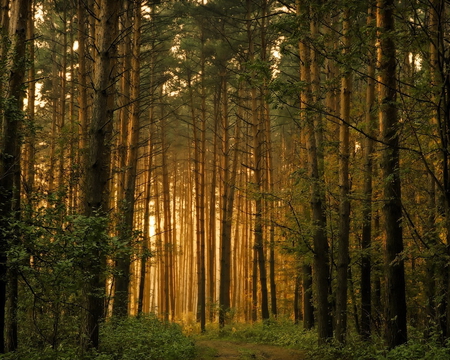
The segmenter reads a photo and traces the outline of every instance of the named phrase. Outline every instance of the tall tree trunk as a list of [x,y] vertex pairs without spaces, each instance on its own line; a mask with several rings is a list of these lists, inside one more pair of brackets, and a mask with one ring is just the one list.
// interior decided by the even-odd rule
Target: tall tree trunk
[[[168,165],[169,151],[169,146],[167,143],[167,129],[166,125],[167,119],[164,109],[165,104],[162,101],[160,106],[161,114],[160,122],[161,130],[161,145],[162,149],[161,156],[162,180],[162,191],[163,199],[162,204],[163,210],[163,238],[164,244],[163,248],[164,254],[164,274],[163,291],[161,295],[163,297],[164,309],[164,320],[168,322],[174,310],[171,307],[171,298],[176,295],[171,293],[171,281],[173,270],[171,266],[173,253],[174,254],[171,218],[170,185],[169,169]],[[163,96],[163,89],[161,85],[161,100]]]
[[[108,211],[109,201],[108,184],[110,176],[110,168],[111,156],[110,143],[112,134],[114,87],[115,80],[114,61],[117,36],[117,28],[119,8],[120,3],[114,0],[103,0],[100,9],[100,26],[97,35],[97,45],[98,53],[95,71],[93,106],[91,121],[89,128],[89,153],[87,154],[85,188],[84,215],[88,217],[104,216]],[[104,315],[104,305],[105,283],[103,272],[106,261],[103,250],[104,246],[99,236],[96,244],[87,244],[91,250],[90,259],[86,259],[86,269],[90,275],[85,287],[85,292],[87,299],[86,308],[84,314],[84,326],[82,338],[82,348],[86,350],[90,347],[99,348],[99,324]]]
[[[350,104],[352,88],[352,73],[347,71],[341,81],[341,119],[339,137],[339,178],[340,196],[339,219],[338,267],[337,272],[336,307],[336,323],[335,334],[336,340],[342,343],[345,342],[347,327],[347,300],[348,288],[349,254],[350,214],[350,204],[349,195],[350,191],[349,174],[349,134],[350,112]],[[350,28],[349,9],[345,9],[343,23],[343,56],[347,55],[350,50],[350,37],[349,32]]]
[[140,95],[140,50],[141,12],[140,1],[136,1],[134,5],[133,38],[130,85],[131,91],[130,97],[131,103],[131,117],[128,126],[128,138],[126,142],[127,149],[126,154],[124,186],[123,222],[120,227],[120,236],[127,245],[125,252],[116,259],[116,266],[119,273],[114,280],[116,285],[113,311],[113,315],[123,317],[128,314],[130,276],[131,255],[127,250],[132,248],[133,231],[134,229],[133,223],[135,210],[135,194],[137,171],[139,139],[140,129],[140,103],[139,99]]
[[235,140],[232,163],[230,165],[230,159],[229,132],[228,109],[227,82],[225,73],[222,77],[223,97],[223,109],[222,113],[223,123],[223,149],[223,161],[222,165],[223,169],[222,217],[221,240],[221,265],[220,269],[219,324],[222,328],[226,321],[226,316],[230,309],[231,272],[232,268],[236,272],[236,266],[231,267],[232,235],[232,224],[234,209],[236,176],[237,174],[238,135],[240,130],[239,123],[236,124]]
[[[24,189],[28,204],[31,211],[33,193],[35,178],[35,172],[34,168],[35,164],[35,145],[36,139],[35,128],[35,107],[36,93],[35,72],[36,74],[35,63],[33,60],[30,63],[28,73],[28,81],[29,85],[27,94],[28,96],[27,115],[29,124],[26,130],[27,138],[26,138],[24,154],[25,152],[25,174]],[[29,12],[27,40],[30,59],[35,58],[34,33],[34,15],[35,11],[33,2],[32,1],[28,2],[30,7]]]
[[30,0],[17,0],[12,2],[11,6],[9,35],[12,42],[11,49],[11,61],[6,64],[9,72],[7,98],[9,100],[3,112],[4,116],[2,123],[0,145],[0,192],[2,199],[0,206],[0,325],[0,352],[13,351],[17,348],[17,330],[18,264],[9,261],[7,254],[11,246],[17,245],[19,236],[13,220],[19,220],[20,198],[20,135],[22,131],[23,115],[23,101],[25,94],[22,87],[25,79],[27,57],[26,50],[27,27],[29,20]]
[[[365,138],[363,147],[364,155],[364,180],[363,191],[364,197],[362,215],[363,220],[361,245],[362,249],[361,266],[361,331],[364,338],[368,339],[371,334],[371,314],[372,310],[371,303],[371,254],[372,232],[372,201],[373,151],[373,142],[374,128],[376,121],[376,116],[374,111],[375,99],[375,59],[373,55],[374,45],[368,50],[368,58],[366,100],[366,123],[368,136]],[[375,15],[375,5],[371,3],[368,10],[367,23],[369,28],[374,27]]]
[[[216,234],[217,230],[216,221],[216,207],[217,175],[218,169],[217,164],[218,158],[219,140],[219,136],[214,136],[212,170],[209,201],[209,220],[208,267],[208,300],[210,304],[209,309],[209,319],[211,323],[214,321],[215,313],[215,296],[216,286],[215,288],[216,278],[215,272],[216,264]],[[218,134],[220,113],[220,105],[216,105],[214,125],[214,134]],[[223,86],[219,85],[219,95],[221,87]],[[220,99],[220,94],[217,98]]]
[[[78,89],[78,115],[79,129],[78,133],[79,137],[78,149],[79,147],[78,156],[78,163],[81,164],[81,168],[85,167],[87,151],[87,139],[88,131],[87,112],[88,108],[87,93],[87,80],[88,76],[87,71],[87,63],[86,65],[87,55],[86,51],[87,45],[86,40],[88,36],[86,24],[87,20],[84,0],[78,0],[77,5],[78,31],[77,35],[78,37],[78,80],[79,84]],[[81,181],[82,183],[85,175],[83,170],[80,175]]]
[[60,197],[64,198],[64,182],[65,176],[64,172],[67,159],[65,157],[65,152],[67,145],[67,139],[65,134],[66,110],[67,80],[66,76],[67,68],[67,49],[68,45],[67,38],[67,4],[64,5],[62,20],[63,24],[62,53],[61,71],[62,75],[60,81],[60,96],[59,109],[58,113],[59,117],[58,125],[59,129],[58,150],[58,161],[59,165],[58,178],[58,191]]
[[377,23],[379,34],[380,102],[380,125],[381,139],[384,145],[381,162],[382,176],[384,180],[383,197],[383,210],[385,226],[386,310],[385,338],[389,349],[407,342],[406,315],[406,304],[404,262],[402,258],[403,246],[401,190],[399,151],[399,124],[396,101],[397,84],[396,73],[396,49],[394,41],[394,0],[377,0]]
[[[262,121],[259,117],[257,102],[257,93],[256,84],[250,83],[251,102],[253,149],[253,166],[254,181],[255,213],[254,236],[254,242],[255,254],[259,271],[259,279],[261,295],[261,314],[263,320],[269,319],[268,289],[267,286],[267,275],[264,246],[262,216],[263,206],[262,200],[263,182],[262,172],[263,164],[261,131],[262,125]],[[249,61],[253,62],[255,58],[254,42],[251,25],[251,16],[252,12],[250,0],[247,0],[247,29],[249,49]]]
[[[320,173],[319,168],[315,121],[314,117],[319,115],[309,114],[306,110],[313,102],[311,86],[311,63],[310,50],[304,41],[300,41],[299,46],[300,57],[303,61],[300,67],[301,79],[306,82],[306,89],[302,92],[301,99],[302,115],[305,126],[305,132],[308,161],[308,175],[311,180],[310,191],[310,199],[312,214],[311,223],[313,231],[314,259],[314,276],[313,280],[317,305],[316,314],[319,339],[319,343],[323,343],[332,336],[332,332],[329,309],[328,295],[329,281],[330,283],[329,266],[328,243],[326,231],[326,218],[321,187],[323,183],[323,174]],[[309,9],[304,5],[298,2],[297,7],[298,15],[303,16],[308,15]]]
[[229,194],[231,190],[230,177],[230,158],[228,111],[227,83],[225,74],[221,74],[221,81],[222,93],[221,101],[223,109],[221,114],[222,116],[222,181],[221,222],[221,239],[220,262],[220,277],[219,300],[219,326],[224,327],[226,320],[226,316],[230,309],[231,270],[231,229],[232,219],[228,217],[232,216],[232,210],[228,209],[229,201]]

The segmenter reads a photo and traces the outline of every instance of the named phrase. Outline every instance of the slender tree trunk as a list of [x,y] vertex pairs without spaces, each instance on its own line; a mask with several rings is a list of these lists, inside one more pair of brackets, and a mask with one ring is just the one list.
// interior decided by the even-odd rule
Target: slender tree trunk
[[[323,181],[319,169],[315,122],[314,116],[303,111],[303,119],[305,123],[306,139],[306,145],[308,157],[308,175],[311,180],[310,191],[310,198],[312,213],[311,219],[313,231],[314,259],[314,279],[313,277],[317,305],[316,314],[319,339],[319,343],[323,343],[332,336],[332,332],[329,309],[328,292],[330,278],[329,269],[328,241],[326,231],[326,218],[321,187]],[[310,51],[304,41],[300,41],[299,48],[300,55],[303,60],[301,67],[301,78],[306,84],[311,84],[311,66]],[[301,106],[303,110],[312,105],[313,100],[311,88],[307,85],[307,88],[302,93],[301,102]],[[309,10],[304,6],[298,3],[298,16],[307,15]]]
[[[119,8],[119,2],[112,0],[103,0],[100,13],[100,27],[97,35],[98,42],[97,46],[98,52],[94,83],[93,109],[89,131],[89,151],[87,155],[85,187],[84,214],[88,217],[102,216],[107,213],[109,204],[108,184],[110,175],[111,152],[109,145],[111,140],[113,119],[113,104],[111,100],[114,98],[114,60],[117,35],[117,28]],[[99,244],[88,244],[92,251],[91,260],[86,259],[86,269],[90,275],[85,287],[85,292],[87,300],[84,316],[84,326],[82,340],[82,348],[86,350],[90,347],[99,348],[99,324],[104,315],[104,305],[105,283],[103,272],[106,261],[103,251],[104,244],[98,238]]]
[[[339,215],[339,238],[336,301],[336,325],[335,334],[336,340],[342,343],[345,342],[347,327],[347,300],[348,288],[349,254],[350,213],[350,204],[349,195],[350,191],[349,174],[349,133],[350,113],[350,100],[352,89],[352,75],[349,70],[342,79],[341,84],[341,121],[340,126],[339,171],[340,202]],[[350,28],[349,10],[347,8],[344,12],[343,26],[344,46],[344,56],[350,51],[350,37],[348,33]]]
[[[78,89],[78,116],[79,128],[78,132],[79,138],[78,149],[79,147],[78,156],[78,163],[81,164],[81,168],[85,167],[86,159],[88,126],[87,117],[88,104],[87,97],[87,76],[88,78],[86,60],[86,38],[88,37],[86,25],[87,20],[86,17],[85,0],[78,0],[77,5],[78,31],[78,80],[79,84]],[[82,183],[84,180],[84,171],[82,171],[80,175],[81,181]]]
[[[209,316],[211,324],[214,320],[215,314],[215,297],[216,285],[215,287],[216,279],[215,271],[216,261],[216,234],[217,230],[216,221],[216,207],[217,175],[218,169],[217,165],[218,157],[218,147],[219,137],[217,136],[219,127],[219,111],[216,111],[214,129],[214,143],[211,182],[209,201],[210,202],[209,211],[209,237],[208,251],[208,286],[209,290],[208,297],[210,311]],[[215,106],[218,108],[221,106]]]
[[312,281],[312,269],[311,265],[307,264],[302,264],[302,289],[303,301],[302,299],[303,305],[303,326],[305,330],[310,330],[314,325],[314,311],[312,291],[313,284]]
[[[140,95],[140,44],[141,10],[139,0],[135,5],[133,28],[133,38],[130,85],[131,91],[130,97],[131,101],[131,117],[128,126],[128,138],[126,142],[128,148],[124,173],[124,192],[123,223],[120,228],[120,236],[127,244],[128,249],[132,249],[133,228],[133,224],[135,209],[135,194],[137,171],[139,139],[140,129],[140,103],[139,99]],[[129,291],[131,275],[130,271],[131,259],[131,255],[127,251],[116,259],[116,266],[119,273],[114,280],[116,285],[113,312],[114,316],[125,317],[128,313],[129,295]]]
[[[261,130],[261,120],[258,115],[257,96],[256,84],[250,84],[252,124],[253,150],[253,167],[255,190],[254,188],[255,206],[254,244],[256,259],[259,271],[259,277],[261,296],[261,312],[263,320],[269,319],[268,289],[267,288],[267,274],[265,256],[263,233],[262,215],[263,207],[261,192],[263,191],[263,181],[262,172],[263,164]],[[247,0],[247,29],[249,48],[249,61],[253,62],[255,58],[254,42],[251,25],[251,19],[250,17],[252,13],[250,0]]]
[[[230,307],[231,273],[232,268],[236,272],[236,265],[231,268],[232,234],[232,223],[234,210],[235,192],[235,187],[237,171],[237,148],[239,143],[238,136],[240,128],[238,119],[236,126],[233,162],[230,164],[229,128],[228,113],[227,80],[225,75],[222,76],[223,96],[223,109],[222,113],[223,123],[223,164],[223,182],[222,205],[221,253],[220,282],[220,296],[219,323],[222,328],[225,325],[227,312],[229,311]],[[233,260],[236,260],[236,254],[235,256]],[[235,244],[235,249],[238,247]],[[235,282],[238,280],[235,277]]]
[[226,320],[226,316],[230,309],[231,268],[231,229],[232,219],[228,216],[232,216],[232,212],[228,208],[228,200],[231,189],[230,178],[230,158],[228,112],[227,83],[225,73],[221,75],[222,98],[222,148],[222,178],[223,184],[222,188],[221,215],[221,240],[220,263],[220,277],[219,300],[219,326],[224,327]]
[[[372,220],[372,205],[373,149],[373,142],[372,138],[376,121],[374,109],[375,101],[375,59],[373,55],[374,46],[372,46],[368,53],[367,85],[366,96],[366,121],[367,131],[369,136],[365,138],[363,147],[364,155],[364,180],[363,191],[364,195],[362,216],[363,220],[361,245],[362,249],[361,266],[361,328],[362,336],[367,340],[371,334],[372,311],[371,302],[371,265]],[[375,19],[375,6],[370,3],[367,18],[367,25],[373,28]]]
[[[22,131],[23,116],[22,111],[25,94],[22,87],[25,79],[27,55],[26,50],[27,26],[29,22],[30,0],[18,0],[11,3],[10,29],[9,33],[11,41],[11,61],[6,64],[9,72],[7,98],[9,103],[4,107],[0,144],[0,192],[2,199],[0,207],[0,248],[0,352],[13,351],[17,348],[17,312],[18,290],[18,265],[10,261],[7,254],[10,247],[16,245],[19,240],[19,235],[13,223],[19,219],[20,199],[20,135]],[[8,22],[3,18],[3,26]]]
[[[161,126],[161,143],[162,151],[161,155],[162,179],[162,191],[163,199],[162,203],[163,207],[163,236],[164,244],[163,248],[164,254],[164,276],[163,291],[161,295],[163,297],[164,309],[165,309],[164,316],[165,321],[169,321],[169,320],[174,309],[171,308],[171,297],[176,295],[171,293],[171,289],[170,282],[172,275],[171,258],[174,252],[172,238],[171,210],[170,193],[170,183],[168,163],[169,149],[167,142],[167,129],[166,124],[167,120],[163,102],[160,106],[161,112],[161,116],[160,120]],[[161,99],[163,94],[162,87],[161,88]]]
[[380,115],[380,122],[381,138],[385,147],[381,161],[382,177],[384,181],[383,197],[384,201],[383,209],[386,241],[385,254],[386,282],[386,321],[385,336],[388,347],[392,348],[407,342],[406,315],[406,305],[404,260],[402,259],[403,245],[401,189],[399,153],[399,124],[396,101],[397,82],[396,75],[396,49],[394,41],[394,0],[377,0],[377,23],[379,31],[379,38],[380,98],[381,102]]
[[[27,201],[31,212],[32,200],[35,178],[35,172],[34,168],[35,162],[35,145],[36,139],[34,125],[35,127],[35,106],[36,94],[35,71],[35,62],[32,60],[30,63],[28,73],[28,79],[29,85],[27,95],[28,93],[28,99],[27,112],[29,125],[26,131],[27,137],[25,144],[25,179],[24,188]],[[32,1],[29,2],[30,10],[29,8],[28,31],[27,38],[30,60],[35,58],[34,33],[34,6]]]
[[67,81],[66,77],[67,67],[67,49],[68,45],[67,38],[67,4],[64,5],[62,23],[63,21],[62,56],[61,72],[62,74],[60,81],[61,86],[60,94],[59,111],[59,118],[58,125],[59,129],[58,156],[59,169],[58,174],[58,188],[59,196],[64,197],[63,192],[64,194],[65,165],[67,160],[65,157],[65,151],[67,147],[67,139],[65,134],[66,112],[66,103]]

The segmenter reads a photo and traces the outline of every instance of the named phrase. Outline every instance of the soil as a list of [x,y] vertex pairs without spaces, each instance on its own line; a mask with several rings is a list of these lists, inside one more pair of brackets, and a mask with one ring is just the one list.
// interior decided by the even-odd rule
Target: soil
[[305,352],[297,350],[268,345],[245,343],[216,340],[201,340],[196,342],[198,353],[197,360],[210,360],[214,359],[225,360],[244,360],[249,359],[264,360],[305,360]]

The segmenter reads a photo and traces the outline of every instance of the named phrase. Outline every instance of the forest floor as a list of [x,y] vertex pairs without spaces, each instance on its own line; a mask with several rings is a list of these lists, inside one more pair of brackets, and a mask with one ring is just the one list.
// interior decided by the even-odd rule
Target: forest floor
[[198,340],[196,344],[198,351],[197,360],[210,360],[214,359],[227,360],[248,360],[252,359],[261,360],[301,360],[305,359],[305,352],[298,350],[268,345],[245,343],[231,341],[217,340]]

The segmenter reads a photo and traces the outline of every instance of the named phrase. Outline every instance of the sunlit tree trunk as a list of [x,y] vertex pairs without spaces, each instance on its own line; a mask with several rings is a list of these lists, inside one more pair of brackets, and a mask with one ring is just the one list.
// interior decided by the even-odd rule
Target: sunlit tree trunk
[[[36,93],[35,72],[36,74],[35,65],[35,61],[31,61],[29,65],[28,76],[28,86],[27,97],[28,103],[27,107],[28,125],[26,129],[26,137],[24,149],[25,158],[24,161],[24,171],[25,173],[24,190],[26,197],[27,203],[31,210],[35,178],[35,144],[36,140],[35,131],[35,105]],[[30,59],[35,59],[34,32],[34,5],[32,1],[29,2],[30,7],[29,12],[27,40]]]
[[[223,155],[222,159],[223,175],[222,209],[221,246],[220,288],[219,302],[219,323],[222,328],[225,325],[227,313],[230,308],[231,274],[231,270],[236,271],[236,265],[231,268],[232,234],[232,225],[234,209],[235,193],[235,187],[237,171],[237,153],[239,125],[236,124],[235,146],[233,152],[233,159],[231,159],[231,151],[229,135],[230,126],[228,116],[228,98],[227,93],[228,87],[226,74],[222,74],[222,79],[223,95],[222,100],[223,104],[222,117],[223,132],[222,139],[222,149]],[[234,283],[238,280],[235,278]],[[237,245],[235,244],[235,250]]]
[[[305,127],[306,144],[308,160],[308,175],[311,182],[310,186],[311,220],[313,231],[314,259],[314,269],[313,276],[316,304],[317,304],[316,315],[319,339],[319,343],[323,343],[332,336],[332,331],[330,318],[328,296],[329,280],[329,266],[328,243],[326,231],[326,219],[321,188],[323,181],[319,169],[318,155],[315,122],[315,115],[309,114],[303,110],[303,119]],[[310,54],[310,50],[304,41],[300,41],[299,46],[300,57],[303,59],[300,69],[301,73],[301,79],[306,82],[306,88],[303,93],[301,107],[305,109],[312,104],[313,100],[311,87],[312,73],[318,74],[312,70],[317,63],[312,66]],[[307,15],[309,10],[306,6],[298,3],[297,6],[299,16]]]
[[65,167],[67,160],[65,157],[65,153],[67,148],[67,140],[65,128],[66,124],[66,104],[67,82],[66,74],[67,70],[67,50],[68,46],[67,35],[67,4],[64,5],[62,20],[63,24],[62,33],[62,56],[60,86],[60,94],[59,109],[58,113],[59,117],[58,126],[59,130],[58,153],[58,182],[57,186],[61,197],[64,191]]
[[[448,144],[448,137],[446,128],[448,124],[444,116],[448,113],[445,98],[448,102],[448,94],[446,94],[443,76],[442,57],[445,52],[444,37],[445,31],[443,27],[446,22],[445,0],[431,0],[429,4],[429,24],[430,54],[429,58],[430,64],[431,101],[433,106],[431,123],[434,129],[430,143],[432,148],[435,142],[434,137],[440,137],[441,156],[432,153],[431,159],[428,166],[431,171],[428,175],[428,217],[426,227],[426,240],[432,249],[439,243],[436,222],[437,217],[436,210],[437,200],[436,195],[437,181],[435,169],[439,167],[439,162],[443,161],[442,167],[443,175],[444,193],[449,193],[444,189],[448,189],[448,166],[444,165],[448,162],[447,150]],[[427,260],[426,292],[428,297],[428,316],[430,328],[437,324],[443,338],[447,338],[450,332],[448,329],[450,316],[449,311],[450,292],[446,285],[450,278],[447,272],[442,273],[439,269],[443,267],[442,259],[432,259]],[[447,243],[449,243],[450,223],[448,219],[449,213],[449,203],[447,194],[447,201],[444,201],[446,209]]]
[[[261,89],[261,113],[263,125],[263,140],[266,146],[265,153],[265,165],[266,173],[264,185],[266,193],[272,194],[274,190],[273,175],[272,152],[271,125],[270,108],[267,102],[268,94],[268,80],[265,76]],[[266,204],[268,217],[267,234],[269,246],[269,273],[270,295],[271,314],[276,317],[277,315],[277,293],[275,277],[275,229],[273,223],[274,209],[273,202],[269,200]],[[262,10],[261,17],[261,59],[263,63],[267,62],[267,57],[269,52],[269,48],[267,34],[267,26],[268,1],[264,0],[261,6]]]
[[[259,117],[257,99],[258,101],[256,84],[250,84],[251,106],[251,110],[253,157],[252,167],[253,167],[254,184],[253,195],[255,199],[254,249],[254,261],[257,260],[257,265],[259,272],[259,282],[261,294],[261,314],[263,320],[269,319],[269,312],[266,263],[265,258],[262,217],[263,206],[261,193],[263,189],[263,179],[262,174],[263,164],[261,131],[262,125],[262,121]],[[247,0],[247,29],[249,49],[249,62],[255,61],[254,39],[253,32],[251,25],[251,18],[252,12],[251,7],[251,2]]]
[[[119,236],[127,243],[127,248],[132,249],[133,229],[133,223],[135,208],[135,194],[137,171],[139,139],[140,129],[140,53],[141,9],[139,0],[134,5],[133,37],[132,52],[130,84],[126,86],[130,86],[131,113],[128,123],[126,147],[127,147],[124,174],[124,197],[122,207],[123,215],[123,222],[120,226]],[[131,255],[127,251],[116,259],[116,266],[119,273],[114,280],[116,285],[115,292],[113,314],[116,316],[126,316],[128,312],[129,296]]]
[[[208,258],[208,269],[207,274],[208,278],[208,300],[210,304],[209,309],[209,319],[211,323],[214,321],[215,313],[215,309],[216,273],[215,269],[216,263],[216,234],[217,230],[216,221],[216,205],[217,200],[216,196],[217,186],[217,173],[219,169],[217,165],[218,160],[219,138],[218,136],[214,136],[213,145],[213,154],[212,169],[209,202],[209,213]],[[220,113],[220,105],[218,104],[214,107],[216,107],[214,123],[214,134],[218,134]],[[219,90],[218,92],[220,93],[221,86],[218,86]],[[216,98],[220,99],[220,95]]]
[[[339,184],[340,192],[339,223],[338,261],[337,278],[336,303],[336,320],[335,336],[337,341],[341,342],[345,342],[347,327],[347,301],[348,285],[349,257],[350,210],[350,202],[349,195],[350,191],[349,174],[349,135],[350,113],[350,104],[352,88],[352,73],[348,69],[341,81],[341,119],[339,137]],[[350,15],[350,9],[344,10],[343,29],[343,55],[349,54],[350,48],[350,39],[349,30],[351,26],[349,17]]]
[[[87,98],[87,85],[88,79],[86,60],[87,62],[87,54],[86,50],[87,44],[86,39],[88,36],[88,30],[86,25],[87,19],[86,15],[85,2],[84,0],[78,0],[77,5],[78,30],[77,34],[78,42],[78,75],[77,73],[78,81],[78,121],[79,125],[78,130],[78,150],[77,159],[81,169],[84,167],[87,151],[86,147],[87,145],[87,129],[88,125],[87,118],[88,103]],[[82,183],[84,176],[84,171],[81,171],[80,176]]]
[[[373,142],[374,128],[376,121],[376,115],[374,111],[375,99],[375,58],[373,54],[374,47],[372,44],[368,52],[367,84],[366,95],[366,116],[365,114],[367,136],[364,140],[363,148],[364,154],[364,178],[363,191],[364,197],[362,215],[363,220],[361,246],[362,250],[361,263],[361,331],[364,338],[368,339],[371,334],[372,309],[371,304],[371,265],[372,221],[372,197],[373,157]],[[374,27],[375,15],[375,8],[372,2],[368,8],[367,24],[369,28]]]
[[[174,253],[172,232],[173,232],[171,220],[170,183],[169,166],[168,162],[169,152],[169,146],[167,142],[167,129],[166,125],[167,119],[164,109],[164,103],[161,103],[160,107],[161,113],[160,123],[161,131],[161,145],[162,149],[161,156],[162,184],[162,199],[163,225],[163,231],[162,235],[163,239],[164,263],[163,290],[161,294],[164,305],[164,318],[167,322],[172,316],[174,309],[171,308],[171,297],[176,295],[171,293],[171,284],[173,271],[172,264],[172,257]],[[163,95],[162,86],[161,88],[161,99]]]
[[229,194],[231,190],[230,177],[230,157],[229,134],[228,103],[226,73],[221,74],[221,85],[222,89],[221,94],[222,111],[221,115],[222,119],[222,182],[221,221],[221,240],[220,263],[220,277],[219,300],[219,323],[220,327],[224,327],[226,320],[226,316],[230,309],[231,268],[231,238],[232,210],[228,209],[229,201]]

